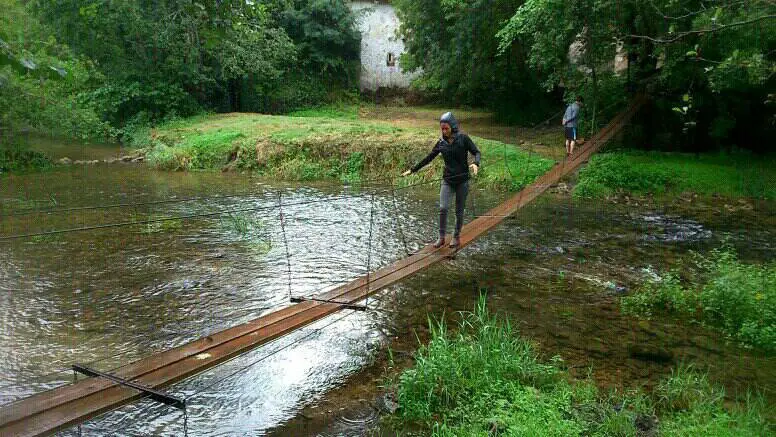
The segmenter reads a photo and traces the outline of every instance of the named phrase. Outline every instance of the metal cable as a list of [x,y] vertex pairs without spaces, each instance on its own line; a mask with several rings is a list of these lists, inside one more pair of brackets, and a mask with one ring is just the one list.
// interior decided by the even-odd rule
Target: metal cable
[[0,218],[39,214],[55,214],[69,212],[92,210],[108,209],[154,205],[163,204],[188,202],[191,201],[205,201],[209,202],[226,199],[246,196],[250,194],[236,194],[232,195],[225,195],[208,197],[202,196],[177,199],[169,199],[153,201],[132,203],[120,203],[105,205],[96,205],[62,208],[53,208],[37,210],[27,210],[6,214],[0,215]]
[[364,306],[368,306],[369,293],[371,289],[371,250],[373,235],[374,213],[374,201],[375,197],[373,192],[371,202],[370,216],[369,233],[367,260],[366,271],[366,277],[367,279],[366,284],[367,290],[366,288],[367,295]]
[[[201,394],[210,388],[246,370],[254,365],[267,359],[274,355],[295,345],[313,335],[353,314],[356,311],[352,311],[344,315],[321,327],[315,329],[288,344],[283,346],[252,362],[247,365],[240,368],[224,377],[217,380],[201,388],[185,398],[185,402],[189,403],[189,400]],[[231,361],[240,356],[238,356],[230,359],[221,364]]]
[[[34,233],[5,236],[0,236],[0,241],[4,241],[16,239],[76,232],[111,228],[155,223],[176,220],[213,217],[221,215],[243,212],[271,210],[276,206],[254,206],[247,208],[242,208],[212,212],[160,218],[145,220],[110,223],[98,225],[86,226],[78,228],[70,228]],[[291,204],[287,204],[287,206],[294,206],[305,205],[322,202],[329,202],[346,199],[359,196],[349,195],[344,196],[336,196],[333,198],[325,198],[298,202]]]
[[393,215],[394,219],[394,223],[397,229],[397,233],[398,233],[402,241],[406,255],[411,256],[412,255],[408,247],[408,246],[403,229],[399,221],[398,202],[397,202],[395,185],[392,177],[391,179],[391,191],[394,210],[394,214]]
[[282,206],[282,192],[278,192],[278,197],[279,213],[281,228],[285,250],[287,268],[288,290],[288,295],[290,300],[292,296],[292,284],[291,261],[291,257],[290,253],[286,234],[285,230],[284,217]]

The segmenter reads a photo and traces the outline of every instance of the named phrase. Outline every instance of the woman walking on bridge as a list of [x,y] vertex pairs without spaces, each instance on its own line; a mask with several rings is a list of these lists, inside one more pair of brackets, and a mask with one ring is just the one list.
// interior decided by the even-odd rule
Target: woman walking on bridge
[[[457,248],[460,244],[460,233],[463,225],[465,204],[469,188],[469,167],[476,177],[479,169],[481,154],[469,136],[458,131],[458,123],[451,112],[447,112],[440,117],[440,127],[442,135],[428,155],[415,166],[401,174],[406,176],[419,170],[431,162],[437,155],[441,154],[445,163],[442,183],[440,191],[439,214],[439,237],[434,244],[435,249],[443,246],[445,242],[448,212],[453,195],[455,195],[456,209],[456,221],[454,234],[450,244],[450,248]],[[469,152],[474,156],[474,164],[467,165]]]

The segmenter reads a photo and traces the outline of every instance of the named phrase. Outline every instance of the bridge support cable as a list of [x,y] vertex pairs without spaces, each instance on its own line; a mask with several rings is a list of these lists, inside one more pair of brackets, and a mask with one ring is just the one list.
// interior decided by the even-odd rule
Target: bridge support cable
[[371,196],[370,217],[369,229],[368,242],[367,252],[366,275],[366,281],[367,295],[365,301],[364,306],[368,306],[369,295],[371,292],[371,283],[370,279],[372,246],[373,234],[374,214],[375,210],[375,196],[374,191]]
[[391,185],[391,189],[393,208],[393,216],[397,234],[399,235],[403,244],[404,249],[406,256],[411,256],[412,254],[409,249],[401,223],[399,221],[399,213],[398,204],[396,196],[396,188],[395,181],[392,176],[389,181]]
[[285,230],[285,224],[283,208],[282,197],[282,191],[278,191],[278,206],[282,237],[285,250],[287,270],[287,280],[289,300],[292,298],[292,284],[291,261],[291,257],[289,247]]

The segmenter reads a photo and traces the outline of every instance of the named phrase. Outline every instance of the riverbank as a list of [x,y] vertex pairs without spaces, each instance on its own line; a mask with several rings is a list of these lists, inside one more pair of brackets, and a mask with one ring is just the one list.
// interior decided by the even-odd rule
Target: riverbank
[[[426,128],[401,126],[377,119],[355,119],[347,114],[322,116],[306,112],[303,116],[273,116],[257,114],[225,114],[197,117],[165,124],[134,138],[132,144],[143,147],[148,165],[163,170],[204,170],[245,171],[278,180],[301,181],[332,179],[354,182],[379,178],[388,181],[421,160],[432,148],[438,136],[435,118],[431,118]],[[549,169],[554,161],[499,141],[473,136],[483,155],[482,171],[478,180],[479,186],[504,190],[513,190],[521,188]],[[434,163],[422,172],[404,180],[407,184],[441,178],[442,164]]]
[[[387,183],[396,176],[398,186],[441,178],[441,165],[438,161],[410,178],[398,179],[398,175],[426,155],[439,135],[435,120],[444,108],[426,107],[395,107],[361,104],[347,106],[310,109],[282,116],[242,113],[203,115],[169,122],[153,128],[136,129],[128,140],[128,148],[112,146],[134,161],[145,161],[153,168],[168,170],[237,171],[284,181],[338,180],[352,182],[380,179]],[[719,198],[776,199],[776,187],[770,181],[776,180],[776,156],[745,153],[722,153],[688,154],[619,150],[595,154],[571,181],[562,185],[572,190],[574,198],[621,200],[640,199],[644,203],[655,197],[700,199]],[[482,173],[477,181],[484,188],[506,191],[523,187],[564,157],[562,132],[548,125],[530,129],[500,124],[488,112],[457,109],[456,113],[464,130],[471,135],[483,153]],[[55,146],[51,140],[36,139],[32,150],[55,152],[54,160],[66,157],[78,162],[78,157],[68,156],[68,147],[85,162],[94,162],[79,145]],[[103,159],[105,146],[94,148]],[[116,161],[114,156],[99,162]]]
[[[440,108],[381,107],[364,105],[358,107],[328,108],[300,111],[287,116],[236,113],[208,115],[180,120],[139,132],[132,138],[132,144],[142,148],[151,167],[169,170],[203,170],[246,171],[280,180],[301,181],[332,179],[354,181],[397,175],[426,155],[438,136],[435,120]],[[776,187],[767,182],[776,179],[776,155],[758,156],[742,153],[687,154],[620,150],[595,155],[579,173],[573,187],[573,195],[578,198],[610,198],[620,196],[690,196],[738,198],[776,199]],[[456,110],[465,131],[471,134],[483,153],[481,186],[503,190],[520,189],[562,157],[563,143],[560,131],[546,127],[528,129],[499,125],[486,112]],[[438,179],[441,165],[432,165],[418,177],[424,180]]]
[[431,322],[431,339],[428,345],[422,345],[415,355],[415,365],[401,373],[390,385],[395,391],[399,409],[384,422],[397,431],[416,429],[425,435],[447,436],[500,435],[692,435],[769,435],[775,431],[763,415],[764,404],[755,396],[732,405],[724,405],[725,390],[710,383],[705,375],[688,366],[679,366],[648,395],[638,390],[603,393],[591,381],[571,379],[564,370],[564,360],[557,355],[548,360],[541,357],[530,342],[520,337],[509,321],[490,315],[482,298],[474,311],[462,314],[456,332],[450,332],[444,322]]
[[618,151],[594,155],[580,172],[573,194],[579,198],[604,198],[626,194],[639,196],[650,195],[656,196],[697,195],[709,197],[776,199],[776,155],[754,155],[750,153],[717,153],[695,154],[631,151]]

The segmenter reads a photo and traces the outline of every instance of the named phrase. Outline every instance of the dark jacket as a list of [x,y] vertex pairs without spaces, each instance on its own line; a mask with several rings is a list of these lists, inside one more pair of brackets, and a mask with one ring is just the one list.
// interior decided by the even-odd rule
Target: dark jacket
[[469,179],[468,153],[474,154],[474,162],[479,168],[480,162],[481,154],[469,136],[462,133],[453,133],[452,138],[452,142],[448,143],[444,138],[440,138],[429,154],[414,167],[410,170],[414,173],[418,171],[433,160],[437,155],[441,153],[445,163],[443,177],[444,181],[451,185],[456,185],[465,182]]

